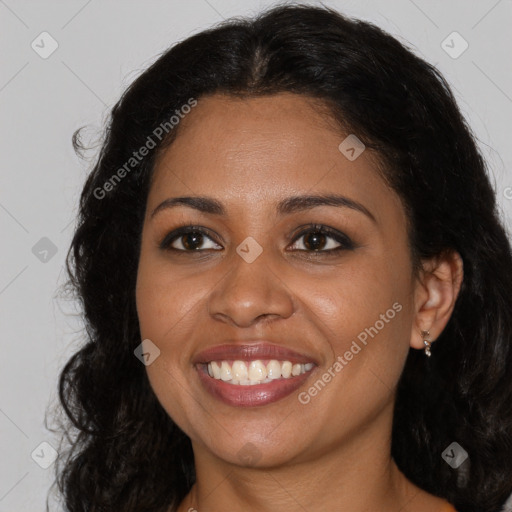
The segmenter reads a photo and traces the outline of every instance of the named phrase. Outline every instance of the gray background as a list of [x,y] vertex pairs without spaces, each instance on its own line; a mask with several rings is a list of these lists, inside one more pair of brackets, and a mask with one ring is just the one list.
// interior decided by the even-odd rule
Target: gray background
[[[81,324],[75,303],[62,297],[59,287],[66,281],[62,266],[72,234],[79,192],[95,154],[92,150],[85,161],[78,160],[71,147],[71,135],[76,128],[88,124],[86,145],[96,142],[107,113],[127,85],[169,45],[232,15],[252,14],[276,2],[268,1],[200,0],[178,1],[45,1],[0,0],[0,33],[2,64],[0,71],[1,144],[0,203],[0,324],[1,328],[0,387],[0,512],[44,510],[47,491],[53,479],[53,465],[44,470],[39,464],[51,463],[51,448],[41,442],[59,447],[54,435],[44,428],[44,410],[56,400],[57,373],[81,341]],[[478,138],[483,153],[488,162],[507,226],[511,226],[512,210],[511,142],[512,96],[511,38],[512,0],[450,1],[443,0],[341,1],[323,2],[347,14],[372,21],[411,46],[419,55],[438,66],[453,87],[461,109]],[[441,45],[451,32],[458,31],[470,46],[456,60],[448,55]],[[47,52],[51,42],[39,36],[45,30],[58,42],[58,49],[45,60],[31,47],[32,41]],[[461,42],[453,42],[456,51]]]

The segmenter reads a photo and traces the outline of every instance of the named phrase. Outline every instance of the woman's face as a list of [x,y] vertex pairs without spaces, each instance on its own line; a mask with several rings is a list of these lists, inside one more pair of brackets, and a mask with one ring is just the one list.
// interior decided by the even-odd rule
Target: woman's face
[[[146,367],[151,384],[162,406],[193,442],[196,456],[215,457],[231,463],[265,466],[304,461],[341,447],[349,448],[359,438],[388,441],[395,389],[408,352],[414,321],[414,289],[404,210],[397,196],[379,176],[369,150],[362,151],[341,133],[310,100],[290,93],[243,100],[217,94],[203,99],[181,122],[179,136],[158,161],[149,195],[143,231],[136,295],[141,334],[150,352],[157,346],[161,353]],[[195,226],[192,233],[171,234],[181,226]]]

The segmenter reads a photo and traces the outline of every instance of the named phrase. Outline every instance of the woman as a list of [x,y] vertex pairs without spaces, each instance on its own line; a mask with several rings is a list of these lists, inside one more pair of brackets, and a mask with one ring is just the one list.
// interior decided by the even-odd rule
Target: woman
[[82,192],[79,223],[70,250],[69,273],[84,307],[89,342],[66,364],[60,379],[60,399],[76,433],[67,457],[58,464],[58,483],[69,511],[341,510],[498,512],[512,490],[512,424],[510,371],[512,367],[512,254],[481,155],[446,83],[438,71],[374,25],[346,18],[327,8],[287,6],[272,9],[252,20],[234,20],[186,39],[166,52],[130,86],[113,109],[101,155]]

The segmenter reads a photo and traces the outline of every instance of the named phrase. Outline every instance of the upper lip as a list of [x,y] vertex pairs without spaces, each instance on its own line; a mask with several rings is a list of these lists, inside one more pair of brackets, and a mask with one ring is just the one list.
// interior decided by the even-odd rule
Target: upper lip
[[314,358],[306,354],[295,351],[283,346],[264,341],[252,342],[244,341],[243,343],[233,344],[224,344],[211,347],[203,350],[196,355],[192,360],[193,364],[201,364],[208,363],[212,361],[231,360],[238,360],[245,361],[261,359],[272,359],[284,361],[289,361],[294,364],[303,363],[312,363],[317,364]]

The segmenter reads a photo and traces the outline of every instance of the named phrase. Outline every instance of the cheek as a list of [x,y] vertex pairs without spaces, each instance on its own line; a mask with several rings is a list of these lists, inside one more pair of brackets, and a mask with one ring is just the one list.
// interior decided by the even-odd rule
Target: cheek
[[169,270],[169,266],[165,259],[148,255],[143,252],[140,259],[137,278],[136,297],[137,311],[140,325],[141,335],[163,344],[169,343],[170,340],[179,338],[177,334],[191,325],[194,316],[199,308],[205,291],[203,286],[189,277],[185,279],[180,278],[179,272]]
[[136,297],[137,312],[138,316],[141,334],[142,338],[148,338],[155,342],[162,339],[163,332],[168,328],[167,324],[170,317],[165,311],[166,305],[163,303],[169,299],[163,291],[161,280],[156,276],[154,271],[149,270],[150,267],[141,259],[137,278]]
[[[313,403],[320,423],[350,430],[356,427],[356,423],[366,421],[391,402],[409,350],[408,337],[410,332],[409,319],[409,293],[407,273],[392,268],[388,262],[373,260],[364,262],[361,258],[356,265],[346,267],[320,283],[316,281],[308,294],[304,284],[302,299],[308,306],[306,314],[311,316],[319,332],[319,337],[329,342],[331,355],[315,380],[301,397]],[[320,379],[327,384],[319,383]]]
[[354,259],[354,263],[340,269],[322,282],[304,283],[296,288],[302,290],[302,302],[307,303],[308,314],[312,315],[322,336],[329,341],[334,362],[340,355],[347,364],[347,369],[344,373],[355,375],[363,366],[372,371],[383,382],[392,387],[398,379],[408,352],[410,328],[410,281],[408,277],[408,263],[404,257],[397,254],[395,258],[362,258]]
[[189,357],[190,345],[187,340],[191,339],[196,323],[194,319],[200,306],[200,293],[192,286],[181,287],[175,273],[171,273],[155,258],[141,254],[137,279],[136,300],[141,339],[150,339],[158,348],[161,354],[145,369],[152,389],[161,405],[177,425],[189,434],[193,432],[191,418],[194,418],[194,409],[190,403],[190,394],[182,392],[190,386],[190,377],[187,359]]

